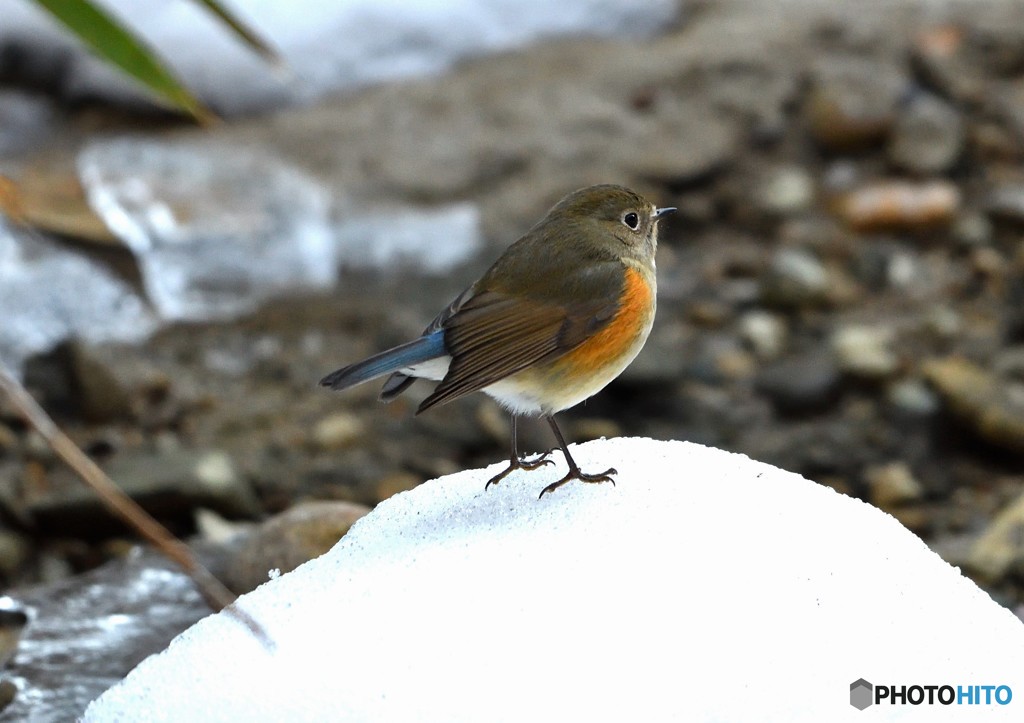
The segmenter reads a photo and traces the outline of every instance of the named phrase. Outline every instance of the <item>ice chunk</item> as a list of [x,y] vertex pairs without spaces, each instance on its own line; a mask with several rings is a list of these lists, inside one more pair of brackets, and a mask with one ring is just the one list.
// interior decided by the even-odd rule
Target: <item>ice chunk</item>
[[407,208],[376,209],[372,213],[349,216],[337,228],[339,262],[355,266],[373,266],[386,267],[396,264],[406,264],[426,273],[440,273],[468,260],[482,246],[479,212],[474,204],[461,203],[432,208]]
[[79,155],[77,166],[90,203],[111,229],[127,243],[137,256],[147,293],[162,316],[168,319],[206,319],[227,317],[243,313],[271,295],[295,288],[323,288],[335,280],[334,242],[328,219],[329,200],[323,187],[297,169],[255,149],[188,142],[166,142],[135,137],[92,142]]
[[[483,485],[505,463],[437,479],[382,502],[325,555],[241,598],[240,605],[265,625],[278,647],[269,653],[235,619],[223,613],[202,620],[89,706],[85,721],[435,721],[668,720],[709,721],[1020,720],[1019,698],[1024,690],[1024,625],[890,516],[862,502],[749,458],[687,443],[615,438],[574,447],[573,456],[585,471],[617,467],[616,485],[572,483],[539,500],[538,491],[564,473],[564,464],[512,475],[487,491]],[[862,678],[876,685],[1006,686],[1014,693],[1010,705],[881,705],[865,713],[851,706],[850,686]]]
[[16,371],[29,356],[48,349],[71,335],[93,342],[110,341],[134,342],[143,339],[156,329],[157,318],[134,290],[101,266],[37,236],[29,235],[0,222],[0,360]]

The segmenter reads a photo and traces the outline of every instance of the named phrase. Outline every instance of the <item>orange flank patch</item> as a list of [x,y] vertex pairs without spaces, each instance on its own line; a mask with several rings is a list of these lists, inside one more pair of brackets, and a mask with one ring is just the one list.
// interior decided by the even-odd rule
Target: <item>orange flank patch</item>
[[635,268],[627,267],[625,271],[625,286],[621,299],[621,306],[610,322],[590,338],[559,359],[556,365],[560,370],[585,372],[596,371],[609,364],[613,363],[632,350],[638,336],[649,321],[653,301],[651,288],[642,275]]

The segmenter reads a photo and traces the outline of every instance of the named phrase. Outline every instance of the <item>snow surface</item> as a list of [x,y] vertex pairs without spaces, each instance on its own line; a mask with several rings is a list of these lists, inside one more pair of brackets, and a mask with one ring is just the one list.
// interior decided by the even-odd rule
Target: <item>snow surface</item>
[[[618,467],[617,485],[573,483],[538,501],[538,491],[564,471],[564,465],[514,474],[486,492],[483,484],[501,465],[450,475],[389,499],[357,523],[331,552],[243,596],[241,604],[266,625],[278,646],[272,655],[224,613],[204,619],[94,702],[85,713],[85,721],[418,721],[665,720],[711,721],[1024,720],[1024,626],[886,513],[797,476],[741,456],[687,443],[615,438],[575,447],[574,456],[586,471]],[[1009,706],[880,706],[859,712],[849,704],[849,685],[861,677],[877,685],[1008,685],[1014,694]]]
[[[461,59],[518,47],[545,38],[572,35],[636,38],[652,35],[677,17],[680,0],[402,0],[231,0],[230,7],[283,55],[289,72],[276,74],[200,7],[202,3],[179,0],[101,0],[124,24],[139,33],[174,68],[190,88],[224,112],[239,112],[277,103],[308,101],[329,93],[391,79],[440,72]],[[0,42],[15,38],[31,38],[34,44],[57,48],[55,58],[71,61],[65,88],[73,95],[96,94],[134,95],[131,84],[101,62],[82,51],[51,17],[27,2],[4,3]]]

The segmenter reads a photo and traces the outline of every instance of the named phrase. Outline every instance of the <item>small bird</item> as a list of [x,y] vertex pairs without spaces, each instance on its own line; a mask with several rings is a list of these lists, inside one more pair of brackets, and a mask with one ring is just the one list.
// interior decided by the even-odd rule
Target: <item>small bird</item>
[[584,473],[575,462],[553,416],[592,396],[617,377],[638,354],[652,329],[656,306],[655,258],[659,218],[677,209],[659,208],[635,192],[618,185],[597,185],[575,191],[558,202],[541,221],[508,248],[481,277],[438,314],[419,338],[335,371],[322,379],[319,384],[339,391],[390,373],[379,395],[382,401],[392,401],[418,378],[441,381],[419,406],[417,413],[480,390],[497,400],[511,415],[511,453],[509,466],[486,483],[485,490],[517,469],[532,470],[551,463],[550,450],[529,461],[518,452],[517,427],[519,416],[543,416],[548,422],[568,465],[567,475],[543,488],[540,497],[575,479],[584,482],[613,482],[614,467],[598,474]]

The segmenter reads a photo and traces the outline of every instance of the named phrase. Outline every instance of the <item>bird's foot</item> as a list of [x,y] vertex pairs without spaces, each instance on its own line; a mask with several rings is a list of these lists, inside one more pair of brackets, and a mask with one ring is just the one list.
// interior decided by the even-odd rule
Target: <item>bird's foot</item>
[[525,457],[518,460],[519,467],[526,470],[534,470],[546,465],[551,465],[555,463],[551,460],[547,458],[554,452],[550,449],[542,453],[539,453],[535,459],[531,460],[527,460]]
[[617,469],[611,468],[599,474],[588,474],[581,471],[578,467],[570,466],[569,472],[559,480],[545,487],[540,493],[539,498],[543,498],[544,494],[552,492],[559,487],[570,481],[575,479],[588,483],[611,482],[614,487],[615,481],[611,475],[617,474]]
[[551,453],[550,450],[541,454],[536,458],[532,460],[527,460],[524,458],[514,458],[510,460],[508,467],[501,472],[490,479],[485,486],[485,491],[492,485],[496,484],[514,471],[521,469],[528,471],[535,470],[543,466],[554,464],[552,460],[548,459]]

